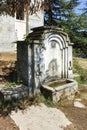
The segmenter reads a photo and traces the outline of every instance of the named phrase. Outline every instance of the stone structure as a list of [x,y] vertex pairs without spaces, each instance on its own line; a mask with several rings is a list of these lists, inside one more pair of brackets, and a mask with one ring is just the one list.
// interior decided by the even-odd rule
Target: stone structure
[[16,85],[9,87],[0,87],[0,98],[2,102],[2,103],[6,101],[12,101],[13,100],[14,102],[14,99],[21,99],[26,96],[28,95],[28,87],[23,85],[17,85],[15,86]]
[[60,79],[67,79],[72,78],[73,73],[72,68],[73,67],[72,60],[72,44],[69,39],[68,35],[60,28],[54,27],[44,27],[46,26],[42,27],[34,28],[32,33],[30,33],[24,42],[18,42],[17,47],[18,73],[18,78],[22,80],[29,88],[29,92],[31,93],[33,93],[38,89],[35,89],[39,87],[40,83],[41,84],[48,79],[54,77],[56,77]]
[[[15,42],[18,41],[23,41],[25,38],[27,25],[26,27],[26,11],[25,13],[23,12],[24,14],[22,18],[16,14],[15,13],[15,17],[12,17],[8,15],[4,15],[0,16],[0,52],[16,51],[14,50],[16,50],[16,46]],[[28,23],[29,28],[28,29],[30,33],[31,29],[32,28],[42,26],[43,26],[44,22],[44,14],[43,10],[38,9],[38,11],[32,15],[29,14]],[[31,7],[34,3],[34,0],[31,0]],[[36,0],[40,2],[42,1],[40,0]]]
[[56,80],[49,82],[51,81],[47,82],[46,81],[43,85],[42,83],[41,91],[46,98],[49,98],[49,96],[54,103],[55,103],[59,101],[63,101],[65,99],[69,99],[66,101],[71,100],[73,101],[76,93],[78,93],[78,84],[75,80],[69,79],[64,80],[66,79],[54,79]]

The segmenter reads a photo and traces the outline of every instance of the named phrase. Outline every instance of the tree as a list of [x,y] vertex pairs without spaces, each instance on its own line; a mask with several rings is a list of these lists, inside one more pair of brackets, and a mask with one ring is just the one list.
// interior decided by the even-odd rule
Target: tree
[[63,0],[46,0],[45,13],[46,14],[45,17],[45,23],[50,25],[54,25],[54,20],[56,19],[60,27],[62,25],[60,23],[65,21],[66,23],[69,19],[69,18],[73,17],[74,14],[73,9],[79,4],[78,0],[67,0],[69,1]]
[[87,14],[87,2],[86,0],[84,9],[82,9],[83,13],[83,14]]
[[0,0],[0,15],[6,13],[7,15],[8,11],[8,4],[7,6],[6,1]]
[[43,8],[43,4],[44,6],[43,0],[39,1],[38,0],[34,0],[32,4],[32,0],[0,0],[0,14],[8,14],[14,17],[16,12],[17,13],[18,13],[20,17],[20,20],[24,12],[26,15],[25,14],[26,18],[26,36],[29,32],[28,28],[29,30],[28,21],[29,17],[28,19],[29,14],[33,14],[37,12],[38,10]]
[[[77,15],[75,11],[74,12],[75,8],[81,3],[77,0],[67,0],[69,1],[63,0],[51,0],[51,3],[49,5],[50,5],[50,9],[49,10],[49,6],[47,6],[46,5],[45,12],[45,25],[55,25],[64,29],[64,31],[68,33],[72,42],[74,43],[74,47],[77,52],[78,50],[83,53],[83,52],[87,54],[86,47],[87,49],[87,37],[86,39],[87,34],[86,29],[87,31],[87,15],[86,11],[87,11],[85,7],[85,12],[86,13]],[[49,1],[50,0],[47,0],[47,5],[48,5]],[[51,12],[49,16],[49,11],[50,11],[51,9]]]

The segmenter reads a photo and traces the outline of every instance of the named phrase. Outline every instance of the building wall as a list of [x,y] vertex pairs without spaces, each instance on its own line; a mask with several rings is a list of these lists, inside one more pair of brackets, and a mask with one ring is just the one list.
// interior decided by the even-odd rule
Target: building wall
[[[5,16],[0,16],[0,52],[15,51],[16,49],[16,43],[13,42],[19,41],[23,41],[25,39],[26,33],[26,18],[23,19],[25,20],[19,20],[14,17],[12,17],[7,15]],[[29,32],[32,28],[36,27],[43,26],[44,22],[43,17],[44,14],[43,11],[40,11],[35,14],[29,16],[29,30],[28,28]]]
[[7,15],[5,16],[0,16],[0,52],[11,51],[16,49],[16,44],[12,42],[16,41],[15,25],[15,19],[14,18]]
[[35,27],[39,27],[44,25],[44,11],[42,10],[34,14],[29,16],[29,30]]
[[26,21],[24,20],[19,20],[15,19],[15,29],[17,40],[18,41],[23,41],[25,39],[26,29]]

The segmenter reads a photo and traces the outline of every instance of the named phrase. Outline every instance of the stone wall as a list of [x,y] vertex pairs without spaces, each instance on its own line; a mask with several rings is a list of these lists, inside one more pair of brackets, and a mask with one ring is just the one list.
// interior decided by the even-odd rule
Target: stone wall
[[46,80],[51,78],[56,77],[60,79],[66,79],[71,78],[72,74],[72,42],[71,44],[67,34],[63,32],[63,30],[59,28],[51,27],[47,27],[43,26],[43,27],[34,28],[32,33],[30,33],[25,42],[17,45],[18,47],[18,69],[19,76],[24,82],[24,83],[28,85],[31,91],[35,90],[36,86],[38,88],[40,84],[41,84]]
[[28,87],[23,85],[15,85],[17,86],[13,86],[6,88],[2,88],[4,87],[0,88],[0,98],[2,102],[2,103],[6,101],[13,101],[15,99],[21,99],[26,96],[28,95]]
[[20,42],[20,43],[17,44],[17,70],[18,80],[22,80],[25,85],[28,85],[28,46]]

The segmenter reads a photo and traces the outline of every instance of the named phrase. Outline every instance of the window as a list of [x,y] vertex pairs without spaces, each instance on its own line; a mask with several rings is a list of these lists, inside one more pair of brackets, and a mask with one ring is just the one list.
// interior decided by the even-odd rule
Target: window
[[17,9],[16,15],[16,19],[20,20],[24,20],[24,6],[22,5],[23,6],[19,6]]

